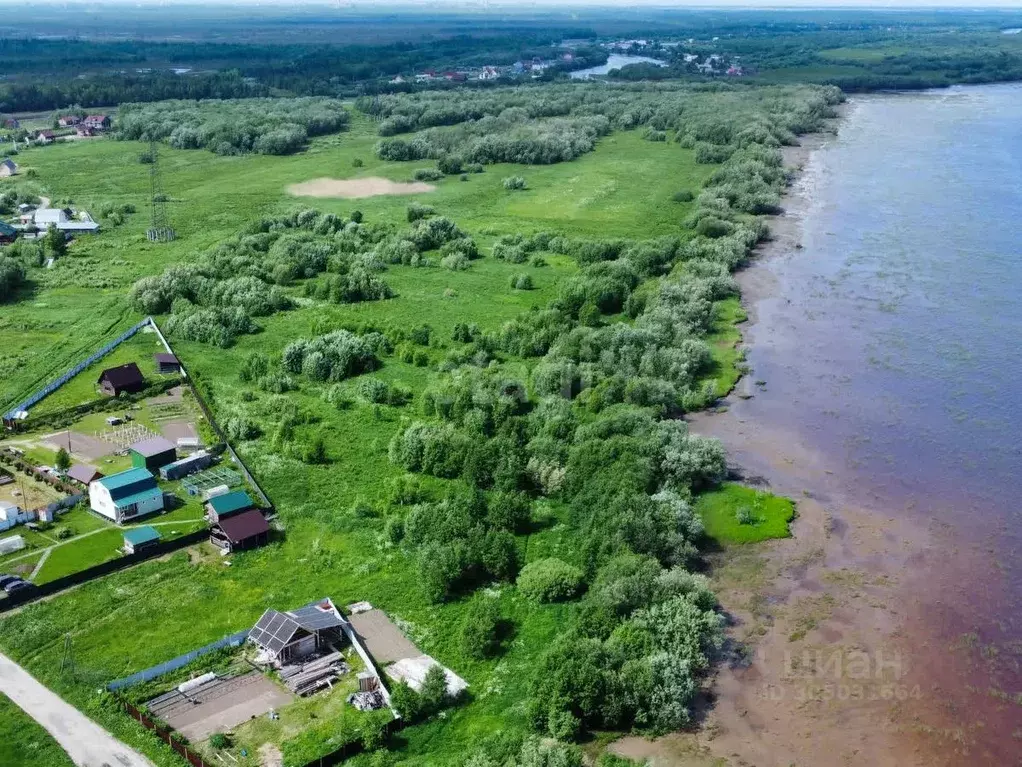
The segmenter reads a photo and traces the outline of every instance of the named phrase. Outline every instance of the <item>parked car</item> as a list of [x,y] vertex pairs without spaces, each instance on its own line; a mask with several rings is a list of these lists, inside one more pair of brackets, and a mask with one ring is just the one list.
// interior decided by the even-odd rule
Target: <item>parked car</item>
[[2,587],[6,593],[10,594],[12,593],[24,585],[28,585],[25,580],[17,576],[11,576],[12,580],[10,580],[6,583]]
[[0,576],[0,589],[5,589],[8,584],[19,581],[23,580],[18,576],[5,574]]
[[5,590],[8,595],[12,595],[20,591],[34,587],[34,584],[23,580],[21,580],[8,585]]

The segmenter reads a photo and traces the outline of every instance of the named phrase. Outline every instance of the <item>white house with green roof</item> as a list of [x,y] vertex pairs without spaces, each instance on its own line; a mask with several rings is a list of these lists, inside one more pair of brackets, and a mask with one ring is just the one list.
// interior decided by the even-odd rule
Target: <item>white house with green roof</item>
[[95,512],[119,524],[162,510],[164,506],[163,492],[158,486],[154,477],[148,470],[141,468],[134,468],[129,470],[95,480],[89,484],[90,507]]

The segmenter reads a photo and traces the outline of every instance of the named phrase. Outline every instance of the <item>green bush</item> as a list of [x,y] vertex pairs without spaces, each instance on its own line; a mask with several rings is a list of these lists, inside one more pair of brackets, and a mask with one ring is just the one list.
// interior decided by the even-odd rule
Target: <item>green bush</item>
[[440,170],[432,168],[421,168],[415,170],[413,174],[413,179],[417,181],[437,181],[443,179],[445,174]]
[[576,596],[582,584],[582,570],[556,558],[548,558],[527,564],[518,576],[517,585],[525,597],[537,602],[552,602],[568,600]]
[[496,600],[480,595],[475,598],[466,612],[461,629],[461,643],[463,652],[470,657],[480,660],[492,657],[500,650],[500,637],[502,620]]
[[527,182],[522,176],[514,176],[505,178],[504,178],[502,182],[504,189],[512,191],[517,190],[523,190],[527,188]]
[[522,273],[513,276],[511,280],[511,287],[516,290],[531,290],[535,287],[532,278],[529,274]]
[[676,202],[682,203],[687,202],[691,202],[694,198],[694,194],[689,190],[680,190],[673,195],[672,199]]

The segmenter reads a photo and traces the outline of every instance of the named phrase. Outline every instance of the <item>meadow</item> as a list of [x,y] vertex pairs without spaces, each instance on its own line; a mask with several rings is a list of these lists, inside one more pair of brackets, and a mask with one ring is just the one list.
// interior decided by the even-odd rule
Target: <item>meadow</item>
[[[0,646],[52,688],[163,766],[178,764],[173,754],[117,712],[96,689],[105,683],[251,625],[266,608],[288,609],[327,595],[340,605],[367,600],[391,613],[421,648],[470,681],[468,701],[402,732],[392,745],[404,764],[457,764],[499,730],[512,737],[531,732],[534,720],[525,706],[546,650],[580,617],[579,601],[535,601],[506,582],[437,600],[424,597],[420,553],[394,538],[390,521],[466,487],[451,475],[408,472],[393,456],[391,441],[428,410],[426,392],[449,381],[442,365],[464,347],[454,340],[461,325],[476,324],[478,334],[500,333],[510,319],[535,317],[564,294],[563,285],[586,272],[577,258],[541,249],[542,262],[513,263],[490,254],[501,236],[553,232],[568,238],[643,240],[670,235],[685,244],[697,235],[690,217],[708,218],[695,197],[720,166],[696,160],[696,150],[615,130],[575,161],[544,166],[488,165],[483,172],[442,178],[433,192],[415,197],[471,235],[484,255],[462,270],[392,264],[382,273],[395,297],[340,305],[307,298],[297,284],[285,287],[295,307],[258,319],[259,330],[222,349],[171,337],[175,349],[222,420],[246,419],[257,426],[236,445],[279,509],[285,536],[260,550],[232,557],[230,566],[184,552],[125,571],[24,609],[0,623]],[[295,199],[285,192],[289,185],[320,177],[408,179],[428,162],[387,162],[376,159],[376,123],[355,113],[347,133],[313,140],[307,152],[292,156],[219,157],[204,151],[163,149],[164,183],[177,240],[163,245],[145,240],[147,167],[137,162],[142,145],[127,141],[93,141],[37,148],[21,154],[20,161],[54,197],[72,199],[84,209],[131,202],[139,210],[120,226],[81,240],[51,270],[33,270],[31,283],[0,316],[0,401],[14,401],[141,316],[125,299],[133,281],[179,263],[198,263],[209,249],[259,219],[308,206],[350,220],[357,209],[366,223],[404,229],[410,197],[374,197],[357,200]],[[384,351],[377,371],[329,387],[300,374],[286,396],[271,394],[238,377],[255,354],[277,363],[289,343],[346,327],[386,329],[395,338],[425,324],[431,329],[413,355]],[[585,562],[576,507],[552,492],[530,500],[529,520],[513,532],[514,557],[524,566],[556,558],[598,572]],[[708,357],[695,383],[712,398],[731,389],[741,364],[734,324],[744,318],[738,299],[729,294],[706,306]],[[489,599],[513,630],[494,657],[477,657],[465,648],[461,633],[475,601]],[[641,428],[675,428],[655,426],[662,410],[608,402],[607,410],[591,395],[579,421],[622,418]],[[528,381],[544,358],[502,353],[488,366],[491,375]],[[368,403],[363,392],[367,378],[409,389],[408,403]],[[56,662],[68,632],[74,637],[78,676],[60,676]],[[587,321],[610,331],[631,321],[619,306]],[[737,213],[733,224],[723,220],[697,229],[743,232],[751,218]],[[635,286],[640,297],[654,295],[661,282],[655,275]],[[323,452],[312,460],[290,448],[318,441]],[[662,561],[680,564],[695,553],[680,542],[677,556],[665,553]],[[502,180],[516,175],[528,180],[525,190],[508,191]],[[533,290],[512,289],[511,281],[528,274]],[[699,484],[686,473],[682,493]],[[646,436],[630,435],[638,450]]]
[[4,695],[0,694],[0,743],[4,744],[0,752],[0,767],[20,767],[24,765],[46,765],[46,767],[72,767],[73,762],[48,733]]

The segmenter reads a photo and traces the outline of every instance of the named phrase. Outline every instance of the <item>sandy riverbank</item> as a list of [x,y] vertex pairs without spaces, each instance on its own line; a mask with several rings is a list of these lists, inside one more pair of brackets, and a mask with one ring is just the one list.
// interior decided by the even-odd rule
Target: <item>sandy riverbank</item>
[[[735,472],[750,482],[795,499],[799,507],[792,538],[714,555],[709,563],[721,602],[732,621],[731,636],[748,650],[744,658],[721,669],[715,680],[712,705],[696,734],[677,734],[654,742],[629,737],[614,746],[619,753],[665,765],[707,765],[722,757],[731,764],[764,767],[796,765],[945,765],[997,763],[982,760],[976,732],[966,731],[943,692],[955,683],[951,649],[935,641],[915,597],[934,588],[927,575],[941,568],[943,585],[955,582],[954,570],[982,566],[971,552],[957,552],[953,564],[946,555],[954,546],[943,529],[912,522],[902,509],[891,509],[849,486],[797,433],[762,423],[752,416],[747,402],[758,394],[754,370],[716,410],[691,416],[692,431],[722,439]],[[770,220],[772,238],[737,277],[750,320],[742,327],[745,346],[768,341],[757,337],[757,304],[778,294],[778,279],[769,266],[774,259],[799,257],[803,222],[813,206],[813,186],[821,181],[813,158],[835,135],[817,133],[785,153],[786,165],[801,169],[785,200],[785,213]]]

